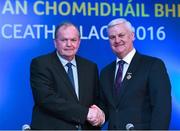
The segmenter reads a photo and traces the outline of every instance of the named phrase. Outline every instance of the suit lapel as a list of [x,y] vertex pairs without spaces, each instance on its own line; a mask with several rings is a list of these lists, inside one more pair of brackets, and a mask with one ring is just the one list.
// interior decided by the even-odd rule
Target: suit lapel
[[79,92],[79,101],[81,104],[86,103],[85,101],[87,100],[86,97],[87,99],[86,92],[88,92],[88,89],[86,89],[87,86],[85,85],[89,84],[85,82],[87,82],[85,79],[85,78],[87,74],[88,69],[87,68],[89,67],[85,67],[83,63],[83,62],[79,56],[76,56],[76,60],[77,68],[78,78]]
[[52,55],[52,60],[53,64],[51,65],[54,65],[54,68],[59,76],[60,76],[61,80],[60,81],[65,83],[66,87],[64,88],[68,88],[67,89],[71,94],[74,98],[74,99],[78,101],[77,96],[74,90],[73,89],[72,85],[64,68],[57,55],[56,52],[53,52]]
[[128,85],[131,79],[135,73],[138,67],[139,67],[140,61],[141,56],[140,55],[138,52],[136,52],[131,62],[127,71],[125,75],[122,83],[122,88],[121,86],[122,90],[120,91],[120,95],[118,104],[121,102],[119,101],[123,99],[121,98],[125,95],[126,91],[130,90],[127,88],[130,88]]

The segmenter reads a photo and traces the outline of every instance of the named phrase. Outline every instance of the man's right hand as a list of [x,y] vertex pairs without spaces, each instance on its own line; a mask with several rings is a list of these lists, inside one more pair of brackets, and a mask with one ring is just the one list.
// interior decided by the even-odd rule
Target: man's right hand
[[87,119],[91,125],[96,126],[102,126],[100,125],[104,124],[105,120],[105,116],[103,111],[97,106],[96,105],[92,105],[89,109],[88,116],[87,114]]

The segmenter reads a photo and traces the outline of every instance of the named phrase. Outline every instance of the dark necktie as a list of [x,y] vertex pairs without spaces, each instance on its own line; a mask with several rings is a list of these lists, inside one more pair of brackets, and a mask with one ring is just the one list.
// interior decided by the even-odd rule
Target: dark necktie
[[116,75],[115,84],[115,95],[118,96],[119,95],[122,83],[123,67],[123,66],[125,62],[122,60],[121,59],[118,63],[118,67],[119,65],[118,70]]
[[72,63],[68,62],[70,63],[68,63],[65,65],[69,68],[68,69],[67,73],[71,82],[74,88],[74,80],[72,67]]

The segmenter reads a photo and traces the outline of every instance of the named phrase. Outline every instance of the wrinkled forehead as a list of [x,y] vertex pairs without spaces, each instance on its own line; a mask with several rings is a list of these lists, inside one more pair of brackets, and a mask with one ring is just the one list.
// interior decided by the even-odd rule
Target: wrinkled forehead
[[108,30],[108,35],[112,35],[124,33],[128,33],[132,32],[125,24],[121,23],[122,24],[117,24],[109,27]]

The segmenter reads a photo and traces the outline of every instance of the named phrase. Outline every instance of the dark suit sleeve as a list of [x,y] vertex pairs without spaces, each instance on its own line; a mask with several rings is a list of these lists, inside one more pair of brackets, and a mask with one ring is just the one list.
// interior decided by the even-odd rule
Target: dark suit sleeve
[[152,112],[151,125],[151,129],[168,129],[169,127],[170,120],[171,116],[171,87],[169,78],[164,64],[161,60],[156,60],[153,64],[153,65],[150,71],[149,82],[150,96],[151,100]]
[[98,71],[99,73],[98,69],[97,64],[95,67],[95,71],[94,72],[96,73],[94,77],[95,81],[94,79],[95,83],[94,88],[95,86],[94,94],[95,94],[93,99],[95,100],[94,103],[95,105],[99,105],[100,101],[100,87],[99,76]]
[[104,76],[108,76],[104,74],[104,71],[101,71],[100,76],[100,95],[99,106],[103,111],[105,113],[105,117],[106,121],[105,119],[106,122],[109,118],[108,109],[107,102],[104,92],[103,87],[104,85],[102,84],[104,84],[106,80],[105,80]]
[[106,122],[109,118],[108,110],[108,106],[106,104],[107,102],[105,96],[104,97],[104,93],[101,87],[100,92],[100,99],[99,106],[103,111],[105,114],[105,120]]
[[81,105],[77,102],[67,101],[69,100],[64,99],[61,97],[56,93],[55,82],[53,82],[54,76],[51,71],[46,65],[45,63],[42,63],[35,59],[34,59],[31,64],[30,72],[31,74],[30,78],[33,95],[35,103],[40,109],[52,115],[58,119],[60,119],[69,122],[78,123],[82,124],[85,122],[88,111],[88,108],[85,107]]

